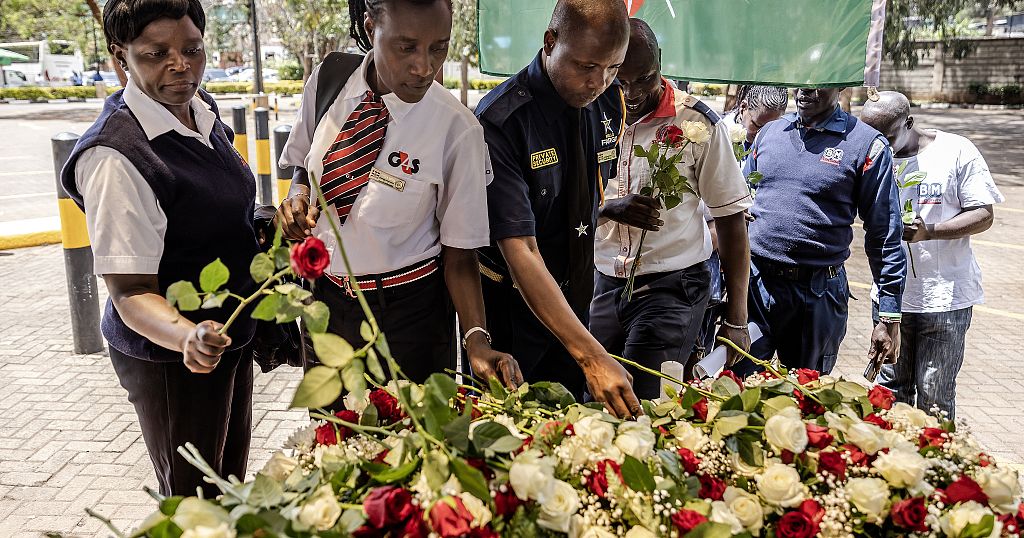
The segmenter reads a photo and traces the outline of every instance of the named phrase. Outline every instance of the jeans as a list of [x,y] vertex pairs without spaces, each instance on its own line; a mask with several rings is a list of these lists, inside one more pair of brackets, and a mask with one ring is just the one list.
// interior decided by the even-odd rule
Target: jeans
[[[879,375],[878,383],[893,391],[898,401],[908,403],[928,412],[935,406],[947,413],[950,420],[955,419],[956,378],[963,363],[966,333],[971,324],[973,307],[948,312],[926,313],[904,313],[900,325],[901,344],[899,361],[894,365],[884,365]],[[876,302],[873,316],[877,323],[878,307]]]

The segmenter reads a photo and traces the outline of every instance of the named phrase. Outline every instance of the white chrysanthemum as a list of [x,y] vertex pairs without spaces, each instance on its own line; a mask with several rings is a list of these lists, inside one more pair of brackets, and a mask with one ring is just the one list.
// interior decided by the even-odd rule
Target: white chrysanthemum
[[315,445],[317,423],[312,423],[304,427],[298,429],[289,436],[284,445],[284,448],[290,448],[302,453],[308,453]]

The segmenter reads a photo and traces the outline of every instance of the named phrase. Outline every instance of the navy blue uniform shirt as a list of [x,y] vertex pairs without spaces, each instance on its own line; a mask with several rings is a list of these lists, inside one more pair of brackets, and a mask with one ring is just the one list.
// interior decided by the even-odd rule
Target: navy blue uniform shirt
[[903,226],[890,148],[884,137],[874,129],[837,107],[833,115],[816,127],[803,126],[795,112],[768,124],[759,132],[750,155],[744,163],[744,172],[759,171],[762,175],[751,212],[755,219],[748,228],[752,255],[783,264],[823,267],[842,264],[850,255],[854,218],[859,215],[864,223],[866,252],[874,280],[879,289],[880,311],[899,314],[907,264],[901,244]]
[[[569,261],[569,239],[578,235],[581,222],[569,222],[569,200],[572,164],[568,115],[574,111],[559,95],[541,64],[541,51],[527,67],[484,96],[476,109],[476,114],[483,127],[494,177],[487,191],[490,231],[492,245],[480,250],[482,264],[504,276],[508,276],[506,264],[495,244],[499,239],[523,236],[535,236],[547,268],[558,283],[564,284]],[[581,130],[593,205],[592,218],[583,224],[587,235],[593,239],[598,209],[606,180],[615,174],[618,152],[617,146],[624,119],[623,95],[617,81],[592,103],[582,109]]]

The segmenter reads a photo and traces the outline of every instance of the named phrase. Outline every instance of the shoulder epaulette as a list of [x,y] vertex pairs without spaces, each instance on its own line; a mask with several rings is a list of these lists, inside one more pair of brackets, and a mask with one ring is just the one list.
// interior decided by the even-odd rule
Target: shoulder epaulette
[[[477,117],[486,120],[495,125],[500,126],[519,108],[530,101],[532,97],[527,87],[519,82],[518,76],[507,80],[490,92],[480,104],[476,111]],[[493,94],[492,98],[486,99]]]
[[700,100],[695,98],[691,95],[690,97],[695,101],[692,105],[687,104],[696,111],[700,113],[707,118],[712,125],[716,125],[721,120],[721,116],[707,105],[707,104]]

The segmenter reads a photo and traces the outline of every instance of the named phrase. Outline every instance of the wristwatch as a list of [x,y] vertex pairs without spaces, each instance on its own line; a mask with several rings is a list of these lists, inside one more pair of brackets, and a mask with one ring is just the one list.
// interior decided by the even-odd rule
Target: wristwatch
[[473,334],[477,332],[482,332],[487,340],[488,344],[492,342],[491,336],[487,330],[479,326],[475,326],[465,332],[462,341],[462,347],[468,350],[468,338]]

